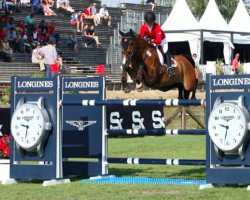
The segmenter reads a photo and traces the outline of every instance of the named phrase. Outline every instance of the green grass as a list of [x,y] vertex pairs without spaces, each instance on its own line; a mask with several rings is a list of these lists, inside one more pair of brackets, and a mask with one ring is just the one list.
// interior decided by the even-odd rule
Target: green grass
[[[104,199],[102,200],[125,199],[154,199],[158,200],[167,199],[220,199],[224,200],[249,199],[250,194],[245,187],[223,187],[214,189],[200,190],[194,186],[155,185],[122,185],[102,184],[80,183],[81,178],[72,180],[71,184],[60,185],[48,187],[43,187],[41,182],[20,183],[8,186],[0,185],[0,199],[8,200],[13,200],[17,199],[24,200],[58,200],[66,199],[73,200],[81,200],[86,199],[92,200]],[[139,137],[131,139],[127,138],[113,138],[109,139],[109,157],[134,157],[157,158],[177,158],[200,159],[205,159],[205,136],[163,136],[159,137]],[[141,176],[167,178],[204,179],[205,179],[205,167],[196,166],[170,166],[148,165],[133,165],[111,164],[109,172],[113,175],[120,176]]]
[[[77,200],[118,200],[146,199],[162,200],[167,199],[172,200],[179,199],[205,199],[212,200],[216,199],[225,200],[242,200],[249,199],[250,195],[245,186],[229,187],[223,187],[212,189],[200,190],[195,186],[156,185],[123,185],[101,184],[84,183],[80,182],[81,178],[71,180],[70,184],[52,186],[50,187],[43,187],[41,181],[31,181],[27,183],[21,183],[5,186],[0,184],[0,200]],[[109,139],[109,157],[130,157],[153,158],[169,158],[192,159],[205,159],[205,136],[172,136],[149,137],[123,138],[113,138]],[[109,169],[109,174],[119,176],[141,176],[148,177],[171,178],[198,179],[205,179],[205,166],[173,166],[151,165],[144,165],[110,164]],[[197,128],[198,126],[192,119],[188,118],[187,123],[187,128]],[[169,128],[180,128],[180,122],[175,119],[169,126]],[[205,112],[201,108],[195,107],[193,112],[200,114]],[[174,109],[164,109],[165,116],[171,114]],[[204,120],[204,115],[199,118]],[[7,106],[5,104],[1,106]]]

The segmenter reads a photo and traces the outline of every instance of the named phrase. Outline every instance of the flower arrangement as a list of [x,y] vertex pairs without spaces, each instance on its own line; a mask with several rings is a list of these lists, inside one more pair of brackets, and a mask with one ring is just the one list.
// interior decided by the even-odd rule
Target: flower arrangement
[[10,154],[10,135],[5,134],[2,136],[0,136],[0,159],[3,158],[9,158]]

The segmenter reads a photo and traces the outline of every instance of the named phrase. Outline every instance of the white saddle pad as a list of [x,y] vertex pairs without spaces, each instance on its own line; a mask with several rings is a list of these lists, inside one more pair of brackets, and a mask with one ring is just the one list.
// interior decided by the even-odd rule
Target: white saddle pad
[[[157,48],[157,52],[161,65],[164,65],[164,58],[160,50]],[[177,64],[175,60],[171,57],[171,63],[172,67],[177,67]]]

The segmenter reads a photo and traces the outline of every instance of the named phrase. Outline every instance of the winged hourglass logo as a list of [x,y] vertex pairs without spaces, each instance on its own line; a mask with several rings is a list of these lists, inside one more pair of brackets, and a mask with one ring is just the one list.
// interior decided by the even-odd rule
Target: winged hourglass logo
[[67,123],[78,128],[79,131],[81,131],[85,129],[87,127],[92,125],[96,123],[98,121],[81,121],[67,120],[66,123]]

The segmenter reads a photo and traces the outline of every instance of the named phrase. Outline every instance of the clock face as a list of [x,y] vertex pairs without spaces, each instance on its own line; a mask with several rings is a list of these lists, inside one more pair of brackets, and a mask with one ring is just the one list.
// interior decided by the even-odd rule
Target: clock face
[[235,150],[240,147],[243,141],[244,137],[246,133],[247,125],[247,121],[245,116],[243,112],[240,107],[232,103],[223,103],[218,106],[214,108],[210,115],[208,122],[208,128],[209,134],[214,144],[220,149],[225,152],[231,152]]
[[37,144],[39,144],[40,141],[44,131],[45,119],[44,121],[43,115],[39,108],[35,105],[26,103],[28,104],[22,104],[19,108],[17,108],[12,117],[11,124],[11,131],[14,138],[17,144],[24,149],[29,150],[35,148]]

